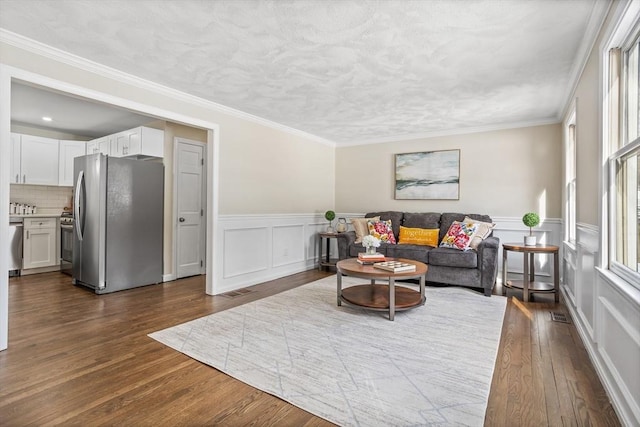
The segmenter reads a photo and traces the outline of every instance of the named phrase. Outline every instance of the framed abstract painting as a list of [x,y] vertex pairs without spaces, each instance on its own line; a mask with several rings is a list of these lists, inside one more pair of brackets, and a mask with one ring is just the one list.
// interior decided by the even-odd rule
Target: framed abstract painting
[[460,149],[450,150],[395,154],[395,199],[400,200],[459,200],[460,160]]

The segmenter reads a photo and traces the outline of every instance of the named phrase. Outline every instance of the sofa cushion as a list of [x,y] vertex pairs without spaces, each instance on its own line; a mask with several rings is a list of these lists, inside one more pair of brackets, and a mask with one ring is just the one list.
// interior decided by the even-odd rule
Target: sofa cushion
[[380,220],[379,215],[378,217],[366,218],[368,217],[362,218],[350,218],[350,221],[353,226],[354,230],[356,234],[356,239],[354,243],[361,243],[364,236],[369,234],[368,224],[367,224],[369,220],[376,220],[374,221]]
[[461,251],[456,249],[441,247],[434,248],[429,251],[429,265],[465,268],[477,268],[478,265],[477,254],[476,250]]
[[383,220],[377,221],[369,220],[368,223],[369,234],[380,240],[381,242],[385,242],[391,244],[396,244],[396,239],[392,227],[392,220]]
[[381,220],[392,220],[392,227],[396,241],[399,236],[399,229],[400,225],[403,225],[403,216],[404,216],[403,212],[393,211],[387,211],[381,212],[368,213],[364,216],[369,217],[379,216]]
[[440,234],[439,241],[443,241],[442,240],[449,229],[451,225],[454,221],[463,221],[466,215],[458,213],[444,213],[441,215],[440,226]]
[[473,237],[476,233],[478,225],[474,223],[467,223],[456,221],[454,221],[445,235],[440,244],[441,247],[446,247],[461,250],[465,250],[469,249],[469,246]]
[[400,232],[398,244],[402,244],[423,245],[435,247],[438,246],[439,229],[437,228],[428,229],[422,228],[412,228],[400,226]]
[[396,258],[405,258],[418,261],[425,263],[429,263],[429,253],[433,248],[429,246],[419,245],[413,245],[408,244],[404,245],[386,245],[386,256]]
[[474,214],[450,213],[442,213],[440,220],[440,235],[439,240],[441,241],[454,221],[458,221],[463,222],[465,217],[469,217],[475,220],[490,223],[492,222],[491,218],[488,215]]
[[492,234],[492,231],[496,224],[489,222],[483,222],[466,216],[463,222],[472,222],[478,225],[476,233],[471,241],[470,246],[473,249],[477,249],[478,245],[486,238]]
[[[440,228],[440,221],[441,213],[404,213],[403,221],[402,226],[411,228],[434,229]],[[440,241],[440,238],[437,239]]]

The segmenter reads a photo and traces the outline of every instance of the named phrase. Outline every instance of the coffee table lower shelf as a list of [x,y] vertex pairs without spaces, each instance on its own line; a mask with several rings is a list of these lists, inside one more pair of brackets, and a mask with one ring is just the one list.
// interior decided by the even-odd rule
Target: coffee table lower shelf
[[[341,300],[347,303],[373,310],[388,311],[390,307],[389,300],[389,285],[383,284],[364,284],[362,285],[355,285],[342,289]],[[400,286],[394,286],[395,296],[395,311],[399,311],[406,310],[421,305],[425,304],[425,298],[421,296],[419,291]]]

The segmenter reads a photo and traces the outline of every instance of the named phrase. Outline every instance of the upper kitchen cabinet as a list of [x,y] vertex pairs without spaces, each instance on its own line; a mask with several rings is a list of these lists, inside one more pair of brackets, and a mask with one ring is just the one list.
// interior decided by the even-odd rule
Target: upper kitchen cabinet
[[114,138],[113,135],[103,137],[87,142],[87,149],[86,154],[95,154],[99,153],[107,155],[114,155],[115,150],[113,147],[113,142]]
[[21,135],[19,134],[11,133],[11,150],[10,179],[10,183],[13,184],[21,183],[21,159],[20,161],[21,153]]
[[63,186],[73,186],[74,160],[75,157],[84,156],[86,153],[87,143],[83,141],[63,140],[59,140],[59,170],[58,185]]
[[139,127],[118,133],[113,136],[113,144],[112,148],[116,148],[114,153],[112,149],[111,155],[118,157],[126,157],[130,156],[141,157],[155,157],[162,158],[164,153],[164,131],[147,127]]
[[58,161],[59,141],[55,139],[26,135],[12,134],[12,183],[43,185],[58,185],[59,168]]

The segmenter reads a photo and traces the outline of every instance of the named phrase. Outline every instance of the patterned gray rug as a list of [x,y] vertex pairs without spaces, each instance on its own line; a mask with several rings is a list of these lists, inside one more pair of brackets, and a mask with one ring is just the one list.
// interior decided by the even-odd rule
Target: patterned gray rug
[[[336,277],[332,276],[283,293],[150,334],[152,338],[252,386],[276,396],[322,418],[343,426],[483,425],[507,298],[494,295],[490,298],[465,288],[427,288],[425,306],[396,314],[394,323],[386,319],[386,314],[336,304]],[[346,276],[343,286],[363,282]]]

